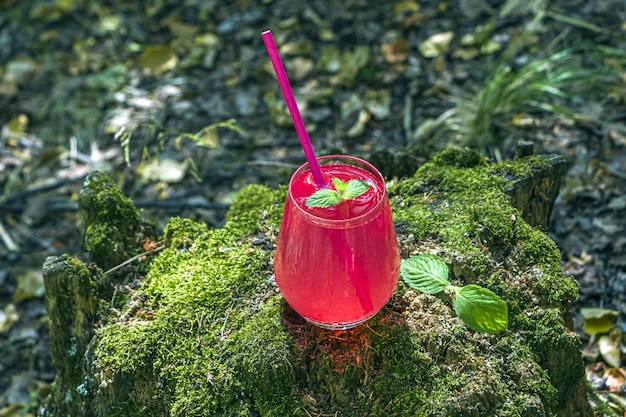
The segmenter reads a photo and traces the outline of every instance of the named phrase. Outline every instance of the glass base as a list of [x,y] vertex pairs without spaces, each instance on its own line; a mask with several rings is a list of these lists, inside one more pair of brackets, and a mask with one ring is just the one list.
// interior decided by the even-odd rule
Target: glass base
[[348,330],[353,328],[366,322],[376,314],[372,314],[372,315],[365,318],[356,322],[342,323],[333,324],[329,323],[322,323],[311,320],[305,317],[303,317],[306,321],[319,327],[328,330]]

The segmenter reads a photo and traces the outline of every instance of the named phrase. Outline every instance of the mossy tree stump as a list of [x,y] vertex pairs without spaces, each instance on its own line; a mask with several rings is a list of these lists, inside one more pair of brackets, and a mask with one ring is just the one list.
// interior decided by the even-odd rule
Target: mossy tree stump
[[286,190],[252,186],[242,189],[222,229],[212,230],[186,219],[173,218],[165,229],[162,252],[149,255],[106,275],[104,271],[151,246],[153,237],[132,206],[103,174],[93,173],[82,194],[99,197],[81,199],[81,210],[92,214],[83,216],[86,242],[106,242],[90,248],[94,262],[88,267],[72,257],[50,258],[43,267],[54,361],[58,374],[44,416],[388,416],[538,416],[585,417],[593,415],[587,405],[579,338],[571,329],[571,302],[577,295],[577,283],[561,274],[558,249],[543,231],[565,165],[560,157],[526,157],[510,163],[491,164],[475,152],[449,150],[435,156],[411,177],[391,186],[390,193],[403,258],[416,253],[436,253],[449,264],[454,284],[476,283],[491,289],[507,302],[509,309],[509,330],[496,336],[473,333],[455,317],[449,298],[420,294],[400,284],[389,305],[370,322],[350,331],[334,332],[319,329],[305,322],[284,303],[272,279],[273,245],[277,236]]

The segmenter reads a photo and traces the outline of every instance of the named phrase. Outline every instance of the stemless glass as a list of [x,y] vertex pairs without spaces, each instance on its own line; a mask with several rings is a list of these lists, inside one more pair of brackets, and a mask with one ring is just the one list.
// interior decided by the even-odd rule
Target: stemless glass
[[326,329],[347,329],[363,323],[380,311],[389,300],[397,285],[399,274],[399,251],[383,177],[377,169],[367,162],[355,157],[340,155],[333,155],[317,158],[328,188],[332,188],[332,177],[336,177],[345,182],[352,178],[368,181],[370,188],[366,193],[353,200],[347,200],[333,208],[310,208],[305,205],[305,200],[318,189],[307,163],[302,165],[291,178],[278,239],[274,268],[277,285],[289,305],[306,320]]

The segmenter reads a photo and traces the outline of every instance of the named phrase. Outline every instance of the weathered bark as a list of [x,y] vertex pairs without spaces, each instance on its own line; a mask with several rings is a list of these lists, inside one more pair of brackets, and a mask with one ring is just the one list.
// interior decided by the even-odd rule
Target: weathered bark
[[74,416],[83,415],[80,402],[76,390],[84,384],[86,375],[84,356],[93,334],[93,329],[96,316],[96,306],[97,302],[95,285],[90,273],[83,263],[69,256],[60,257],[49,257],[45,262],[43,268],[46,297],[45,302],[49,319],[51,348],[54,368],[55,366],[57,373],[54,386],[54,396],[57,400],[48,403],[47,408],[48,415],[63,416]]
[[[97,314],[98,296],[111,296],[114,283],[99,273],[94,277],[85,264],[77,259],[66,255],[58,257],[50,257],[44,262],[43,271],[45,290],[45,301],[50,323],[50,335],[53,364],[57,370],[52,397],[59,401],[49,401],[46,411],[47,415],[62,416],[90,415],[83,400],[90,379],[85,360],[85,354],[92,337]],[[139,218],[139,213],[129,199],[125,197],[112,179],[102,172],[94,171],[87,178],[79,196],[79,213],[81,230],[86,247],[97,266],[106,270],[119,264],[142,250],[141,244],[144,239],[155,238],[154,225]]]
[[[58,373],[45,416],[275,416],[302,415],[531,416],[590,417],[592,413],[587,404],[579,337],[571,331],[571,302],[577,288],[573,280],[561,276],[557,246],[538,228],[545,229],[562,174],[563,160],[558,157],[528,157],[508,164],[490,165],[475,152],[445,151],[390,191],[403,257],[419,251],[440,254],[451,266],[452,280],[463,283],[477,283],[496,291],[509,305],[509,331],[496,336],[472,333],[454,316],[448,298],[419,294],[400,285],[389,306],[367,324],[346,332],[328,332],[307,324],[283,302],[272,281],[271,260],[285,192],[255,186],[242,190],[223,230],[206,231],[206,227],[184,219],[172,219],[165,233],[166,249],[154,262],[143,286],[129,294],[117,294],[121,311],[111,309],[110,284],[100,272],[91,276],[83,264],[69,257],[51,258],[43,265],[54,358]],[[137,252],[145,230],[123,196],[102,174],[94,174],[85,187],[103,191],[98,198],[83,199],[86,234],[98,233],[90,252],[100,268],[109,269]],[[114,207],[131,214],[130,223],[121,223],[120,215],[97,216],[100,211]],[[94,331],[95,320],[107,322]],[[127,280],[138,277],[129,270]],[[115,247],[114,256],[105,250]]]
[[562,178],[566,170],[566,164],[565,159],[557,155],[549,155],[544,157],[548,163],[544,169],[535,171],[524,177],[514,180],[507,191],[511,197],[511,204],[520,210],[525,220],[531,225],[539,228],[544,231],[548,230],[550,217],[555,200],[559,192]]

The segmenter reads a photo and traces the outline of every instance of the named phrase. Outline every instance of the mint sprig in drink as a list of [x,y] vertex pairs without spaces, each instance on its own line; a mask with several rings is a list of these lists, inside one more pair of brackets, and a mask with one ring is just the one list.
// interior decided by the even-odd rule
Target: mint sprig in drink
[[[276,281],[282,294],[291,307],[307,320],[325,328],[340,329],[350,328],[364,322],[381,310],[388,301],[397,285],[399,274],[399,252],[384,181],[381,174],[369,163],[351,156],[326,156],[318,159],[327,191],[339,193],[338,185],[348,191],[337,204],[329,206],[312,206],[306,202],[320,190],[307,163],[299,168],[291,179],[279,236],[274,266]],[[352,186],[353,192],[347,188],[350,181],[359,181],[361,186]]]
[[306,158],[308,163],[298,169],[290,181],[275,257],[275,275],[278,286],[286,300],[305,319],[323,327],[334,329],[346,329],[362,323],[377,313],[388,301],[397,285],[399,274],[399,254],[383,177],[371,164],[351,156],[336,156],[316,158],[271,32],[266,30],[262,36]]

